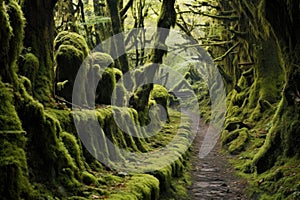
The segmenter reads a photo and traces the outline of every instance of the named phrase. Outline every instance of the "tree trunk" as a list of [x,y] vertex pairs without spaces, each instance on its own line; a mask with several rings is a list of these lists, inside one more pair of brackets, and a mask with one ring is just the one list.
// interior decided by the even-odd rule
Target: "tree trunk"
[[53,87],[54,74],[53,59],[53,51],[54,29],[53,10],[57,0],[26,0],[24,3],[23,10],[25,17],[27,21],[25,30],[25,34],[24,47],[31,48],[31,52],[39,59],[39,67],[38,71],[37,76],[33,90],[34,97],[43,103],[48,103],[52,101]]
[[114,36],[115,35],[120,34],[117,40],[112,42],[114,42],[114,46],[112,46],[113,50],[116,54],[117,59],[116,66],[124,73],[126,73],[129,69],[129,65],[127,55],[125,49],[124,36],[122,32],[123,32],[122,22],[121,21],[120,12],[119,8],[120,2],[119,0],[106,0],[107,3],[111,18],[112,28]]
[[163,0],[159,18],[157,23],[157,27],[163,29],[159,29],[156,34],[155,41],[155,47],[153,51],[152,52],[150,60],[154,63],[162,63],[163,56],[167,53],[167,50],[165,44],[164,46],[165,41],[169,34],[169,30],[170,28],[175,26],[176,22],[176,12],[174,7],[175,3],[175,0]]

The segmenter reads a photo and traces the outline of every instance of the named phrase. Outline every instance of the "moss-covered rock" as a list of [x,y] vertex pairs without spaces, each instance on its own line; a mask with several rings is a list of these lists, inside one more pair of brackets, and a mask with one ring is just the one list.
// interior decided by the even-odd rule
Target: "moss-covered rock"
[[[57,64],[56,71],[56,94],[66,99],[67,101],[72,102],[72,96],[74,84],[76,77],[80,67],[84,60],[84,52],[71,45],[62,44],[57,51],[55,56]],[[85,66],[86,68],[83,67],[79,77],[81,82],[78,85],[77,91],[83,92],[85,91],[85,87],[86,75],[88,70],[88,66]],[[86,104],[86,99],[85,94],[79,94],[75,96],[79,98],[76,103]]]
[[135,175],[130,178],[126,184],[126,188],[115,194],[110,195],[108,199],[122,200],[120,199],[128,200],[126,199],[147,200],[155,200],[159,199],[160,188],[159,187],[159,181],[154,177],[150,175],[144,174],[140,174],[142,175]]
[[167,121],[170,121],[168,110],[169,101],[169,97],[168,90],[162,86],[160,85],[154,84],[153,90],[152,90],[150,94],[150,98],[156,101],[156,103],[160,105],[165,109],[167,116]]
[[81,51],[85,58],[88,54],[89,50],[86,42],[83,36],[78,34],[79,33],[65,31],[61,31],[57,36],[54,41],[54,50],[57,51],[58,51],[61,45],[69,45],[74,47],[80,51]]
[[96,92],[96,101],[94,101],[98,104],[103,104],[110,105],[111,103],[112,94],[116,86],[116,77],[114,69],[110,68],[106,68],[102,75],[97,87]]
[[112,68],[113,66],[114,68],[114,61],[112,57],[108,54],[100,52],[96,52],[92,53],[89,57],[91,60],[91,64],[94,65],[98,64],[100,66],[104,69],[108,67]]

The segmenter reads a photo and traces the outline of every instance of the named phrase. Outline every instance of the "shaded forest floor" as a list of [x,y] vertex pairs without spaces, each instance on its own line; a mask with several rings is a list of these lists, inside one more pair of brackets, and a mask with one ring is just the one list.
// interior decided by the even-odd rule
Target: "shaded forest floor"
[[246,189],[248,185],[247,181],[236,175],[236,172],[229,163],[230,156],[222,152],[220,142],[218,142],[214,149],[209,153],[209,155],[202,159],[199,158],[198,155],[200,147],[207,130],[208,126],[201,122],[200,123],[200,127],[197,135],[194,141],[192,149],[191,162],[192,166],[191,169],[192,185],[188,188],[188,192],[191,199],[197,200],[220,199],[232,199],[241,200],[248,199],[246,195]]

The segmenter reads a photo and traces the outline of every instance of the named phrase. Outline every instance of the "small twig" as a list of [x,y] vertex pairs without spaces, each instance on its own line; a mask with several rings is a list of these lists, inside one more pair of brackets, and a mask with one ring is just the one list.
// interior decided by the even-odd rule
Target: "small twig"
[[214,59],[212,60],[215,61],[221,61],[235,48],[239,45],[239,42],[238,42],[229,49],[221,56]]
[[76,107],[80,109],[80,110],[85,109],[93,110],[93,108],[92,108],[88,106],[86,106],[82,105],[84,106],[80,106],[71,102],[68,101],[63,98],[56,95],[55,94],[54,98],[60,101],[72,106],[72,107]]

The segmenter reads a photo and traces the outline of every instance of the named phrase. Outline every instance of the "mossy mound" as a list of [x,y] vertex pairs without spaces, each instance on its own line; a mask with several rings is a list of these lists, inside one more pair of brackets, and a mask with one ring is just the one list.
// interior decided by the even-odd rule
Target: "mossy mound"
[[54,41],[54,50],[57,51],[58,51],[60,46],[63,45],[69,45],[74,47],[80,51],[81,51],[85,58],[88,55],[89,49],[85,40],[83,36],[79,35],[79,34],[74,32],[62,31],[57,36]]
[[160,105],[165,109],[167,116],[167,120],[170,121],[168,112],[169,98],[168,90],[162,86],[160,85],[154,84],[154,86],[150,94],[150,99],[156,100],[155,101],[156,103]]
[[131,177],[129,179],[126,183],[126,187],[118,192],[114,194],[111,194],[108,199],[114,200],[112,199],[119,200],[123,199],[125,200],[129,199],[144,200],[155,200],[159,199],[160,190],[159,187],[159,181],[154,177],[150,175],[145,174],[142,174],[138,175],[134,175]]
[[[56,94],[66,99],[67,101],[72,102],[72,96],[74,84],[76,77],[80,67],[84,60],[84,54],[82,51],[71,45],[68,45],[62,44],[57,51],[55,56],[57,64],[56,71],[56,82],[57,80],[56,89]],[[80,87],[84,88],[85,86],[86,74],[88,69],[87,69],[79,71],[81,72],[80,76],[82,83],[79,84],[79,88]],[[77,101],[83,104],[87,101],[84,97],[84,94],[77,94],[78,98],[82,98],[83,99]],[[84,91],[84,89],[83,89],[80,91]]]
[[90,60],[91,58],[91,64],[94,65],[98,64],[100,66],[104,69],[105,68],[110,67],[110,68],[114,67],[114,61],[112,57],[108,54],[100,52],[93,52],[89,57]]
[[116,86],[116,79],[115,70],[111,68],[106,68],[102,75],[97,87],[96,92],[96,98],[95,102],[98,104],[104,104],[109,105],[111,104],[111,100],[112,94]]

